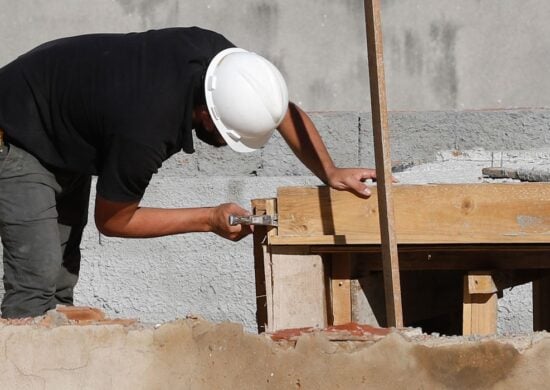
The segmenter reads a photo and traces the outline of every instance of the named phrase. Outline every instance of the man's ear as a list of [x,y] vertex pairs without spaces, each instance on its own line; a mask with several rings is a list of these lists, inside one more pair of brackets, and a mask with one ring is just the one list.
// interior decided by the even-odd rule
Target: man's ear
[[197,118],[202,125],[203,123],[204,125],[205,121],[210,121],[210,114],[206,105],[200,105],[202,106],[198,106],[196,110],[196,114]]
[[199,112],[199,118],[203,121],[209,118],[210,115],[208,110],[206,106],[200,106],[199,109],[198,114]]

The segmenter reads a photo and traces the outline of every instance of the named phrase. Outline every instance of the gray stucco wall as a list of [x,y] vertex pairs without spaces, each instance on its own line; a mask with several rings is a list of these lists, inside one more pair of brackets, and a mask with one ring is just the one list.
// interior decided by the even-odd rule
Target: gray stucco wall
[[[451,149],[528,150],[549,144],[549,110],[469,111],[457,113],[453,110],[550,106],[550,78],[545,75],[550,58],[550,3],[540,0],[468,0],[382,1],[388,102],[391,114],[393,160],[403,165],[433,161],[438,151]],[[301,1],[214,0],[210,1],[132,0],[0,0],[0,66],[44,41],[64,36],[94,32],[124,32],[174,26],[197,25],[220,31],[238,45],[265,55],[280,67],[289,85],[291,98],[311,113],[338,165],[373,165],[368,97],[365,39],[362,1],[305,0]],[[145,240],[126,240],[100,237],[91,222],[83,242],[83,267],[77,293],[78,303],[102,307],[112,316],[137,317],[144,321],[159,322],[194,313],[215,321],[238,321],[253,331],[255,305],[251,238],[234,244],[207,233]],[[248,206],[252,198],[273,197],[279,185],[319,184],[294,158],[278,137],[263,150],[249,155],[237,155],[228,150],[213,151],[202,144],[195,155],[175,155],[156,176],[145,197],[143,204],[168,207],[186,207],[212,205],[232,201]],[[529,322],[508,318],[499,327],[502,332],[527,330]],[[506,312],[514,313],[521,310],[529,290],[506,303]]]
[[[308,110],[364,111],[369,109],[363,0],[302,0],[219,0],[197,1],[171,0],[0,0],[0,64],[4,64],[23,52],[44,41],[63,36],[94,32],[125,32],[173,26],[198,25],[221,32],[238,45],[265,55],[278,65],[288,81],[291,98]],[[382,13],[389,110],[423,110],[540,107],[549,107],[550,78],[546,76],[550,57],[550,2],[542,0],[430,0],[408,1],[382,0]]]

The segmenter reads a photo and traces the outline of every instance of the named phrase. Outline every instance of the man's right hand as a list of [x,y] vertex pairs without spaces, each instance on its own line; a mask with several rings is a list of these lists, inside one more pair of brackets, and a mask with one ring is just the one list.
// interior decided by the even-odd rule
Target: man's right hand
[[234,203],[225,203],[211,209],[209,221],[212,231],[222,237],[234,241],[238,241],[252,232],[252,227],[249,225],[237,225],[233,226],[229,225],[229,215],[249,216],[250,212],[247,210]]
[[107,200],[98,195],[96,199],[95,215],[96,225],[101,233],[108,236],[144,238],[196,232],[213,232],[229,240],[238,241],[252,232],[251,226],[241,225],[233,226],[229,225],[229,215],[249,216],[250,212],[233,203],[222,204],[215,207],[181,208],[172,209],[140,207],[139,201],[131,202],[115,202]]

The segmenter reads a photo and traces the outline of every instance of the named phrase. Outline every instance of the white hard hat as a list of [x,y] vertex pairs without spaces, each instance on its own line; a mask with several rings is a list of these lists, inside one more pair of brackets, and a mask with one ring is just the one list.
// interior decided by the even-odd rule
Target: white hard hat
[[208,67],[205,79],[205,94],[207,106],[212,119],[223,138],[232,149],[238,152],[249,152],[259,149],[268,141],[276,127],[280,124],[284,117],[288,108],[288,91],[284,78],[276,67],[266,59],[254,53],[238,48],[231,48],[222,51],[215,56]]

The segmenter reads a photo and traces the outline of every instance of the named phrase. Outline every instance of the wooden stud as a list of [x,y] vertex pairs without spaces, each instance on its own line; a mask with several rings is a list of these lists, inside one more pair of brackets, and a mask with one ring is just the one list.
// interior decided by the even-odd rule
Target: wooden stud
[[550,331],[550,276],[545,276],[537,280],[533,281],[533,331]]
[[402,312],[397,242],[394,227],[394,216],[391,186],[392,179],[389,129],[387,113],[385,82],[383,56],[383,45],[380,10],[380,0],[364,0],[366,23],[372,116],[375,156],[378,190],[379,216],[381,235],[386,306],[389,326],[403,327],[403,316]]
[[464,276],[464,291],[463,314],[463,335],[486,335],[495,334],[497,330],[497,319],[498,299],[495,285],[490,273],[474,272],[476,273],[470,273]]
[[340,325],[350,323],[352,320],[351,287],[351,272],[352,254],[348,253],[336,253],[331,256],[331,298],[332,320],[332,325]]
[[[256,315],[257,324],[259,333],[265,332],[267,325],[272,319],[272,309],[269,313],[268,310],[273,306],[267,302],[272,300],[271,279],[270,254],[268,250],[267,242],[266,242],[269,228],[264,226],[256,226],[253,233],[254,253],[255,281],[256,287],[256,306],[257,310]],[[252,201],[252,209],[254,214],[261,215],[274,212],[276,203],[276,199],[256,199]]]
[[[277,229],[275,228],[266,228],[266,241],[264,241],[262,245],[263,249],[264,275],[266,286],[266,298],[267,320],[267,325],[265,328],[266,332],[273,330],[273,325],[275,321],[273,294],[273,278],[272,269],[273,265],[269,240],[270,237],[276,235]],[[267,199],[265,205],[265,214],[273,214],[277,213],[277,199]]]

